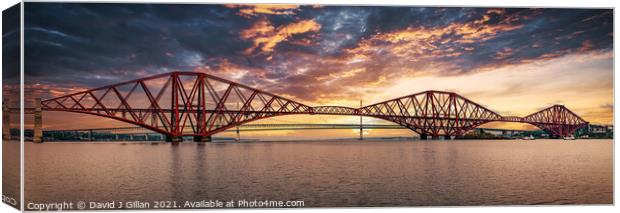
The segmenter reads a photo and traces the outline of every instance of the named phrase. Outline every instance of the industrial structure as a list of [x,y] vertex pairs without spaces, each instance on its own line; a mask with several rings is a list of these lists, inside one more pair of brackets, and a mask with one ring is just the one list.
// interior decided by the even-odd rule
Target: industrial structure
[[181,141],[183,136],[193,136],[195,141],[210,141],[212,135],[256,120],[277,116],[297,114],[363,116],[378,118],[392,122],[418,133],[421,139],[438,138],[451,139],[462,135],[483,124],[491,122],[511,122],[528,123],[546,131],[554,137],[562,137],[571,135],[578,129],[589,125],[586,121],[562,105],[554,105],[523,117],[503,116],[483,106],[453,92],[435,91],[426,91],[356,108],[337,106],[311,106],[277,95],[204,73],[194,72],[172,72],[96,88],[41,101],[37,101],[34,109],[35,119],[34,141],[39,141],[42,137],[41,126],[41,111],[59,111],[89,114],[122,121],[165,135],[167,141],[176,142]]

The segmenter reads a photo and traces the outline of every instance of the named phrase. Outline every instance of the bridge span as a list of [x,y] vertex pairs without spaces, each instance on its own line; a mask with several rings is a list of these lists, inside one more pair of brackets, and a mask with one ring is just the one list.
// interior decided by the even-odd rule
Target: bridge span
[[[109,128],[79,129],[43,129],[43,136],[45,141],[157,141],[165,139],[160,134],[141,127],[111,127]],[[368,130],[405,130],[408,128],[395,124],[366,124],[362,125],[354,123],[322,124],[316,123],[251,123],[242,125],[232,129],[225,130],[224,132],[233,133],[237,133],[235,141],[242,141],[241,133],[251,132],[274,131],[301,131],[324,130],[357,130],[361,128],[365,131]],[[483,137],[482,133],[489,133],[500,138],[512,138],[516,136],[522,137],[528,133],[532,135],[539,130],[522,130],[508,129],[486,128],[478,127],[471,131],[477,132],[468,139],[472,139],[478,136]],[[385,137],[378,135],[370,138],[416,138],[415,136]],[[32,130],[28,129],[26,132],[26,137],[32,137]],[[224,136],[219,140],[228,140],[232,138]],[[358,139],[363,140],[363,136]],[[250,135],[248,139],[253,138]]]
[[430,90],[404,96],[358,108],[335,106],[310,106],[285,97],[204,73],[196,72],[171,72],[96,88],[45,100],[39,102],[41,110],[83,113],[122,121],[166,135],[168,141],[178,141],[183,136],[193,136],[196,141],[210,140],[212,135],[242,124],[271,117],[297,114],[359,116],[373,117],[393,122],[418,133],[422,139],[443,136],[447,138],[454,136],[461,136],[480,125],[491,122],[517,122],[531,124],[557,137],[569,136],[576,130],[587,125],[586,121],[562,105],[554,105],[523,117],[503,116],[456,93]]

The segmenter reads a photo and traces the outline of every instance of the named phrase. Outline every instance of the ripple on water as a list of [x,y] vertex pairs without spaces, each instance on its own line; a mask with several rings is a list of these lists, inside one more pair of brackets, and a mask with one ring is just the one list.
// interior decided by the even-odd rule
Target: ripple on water
[[345,142],[231,143],[182,144],[174,147],[168,144],[101,143],[97,144],[61,143],[26,144],[26,196],[27,201],[104,200],[112,198],[117,201],[146,200],[225,200],[253,199],[304,200],[307,207],[352,206],[482,205],[609,204],[613,201],[613,152],[611,140],[588,140],[565,143],[555,140],[537,140],[530,142],[494,141],[440,142],[386,142],[374,141],[350,143]]

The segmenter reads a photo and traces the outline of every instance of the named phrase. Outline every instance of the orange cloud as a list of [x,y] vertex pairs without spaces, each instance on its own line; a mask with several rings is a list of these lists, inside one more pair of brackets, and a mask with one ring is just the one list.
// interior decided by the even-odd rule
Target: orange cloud
[[250,28],[245,30],[243,30],[240,34],[241,38],[245,39],[249,39],[254,38],[258,36],[264,36],[270,34],[271,34],[275,31],[275,27],[272,26],[271,23],[266,20],[261,20],[257,22]]
[[313,19],[310,20],[304,20],[286,25],[276,28],[272,26],[270,22],[263,20],[256,22],[251,28],[244,30],[240,33],[240,37],[244,39],[253,41],[253,46],[245,50],[245,54],[252,54],[257,48],[264,52],[272,52],[277,44],[287,40],[294,35],[312,32],[318,32],[322,26]]
[[461,25],[455,24],[450,25],[448,28],[453,28],[453,30],[457,35],[461,35],[463,40],[485,41],[494,38],[497,33],[502,32],[510,31],[522,28],[524,25],[512,25],[508,24],[492,25],[475,24],[470,23],[470,24]]
[[263,14],[272,15],[291,15],[296,13],[296,11],[299,7],[299,5],[275,4],[257,4],[255,5],[226,5],[226,7],[231,8],[239,8],[239,15],[247,18]]
[[203,66],[196,67],[193,71],[206,73],[217,76],[227,76],[228,80],[238,81],[243,78],[249,75],[255,78],[264,78],[267,73],[267,71],[263,69],[259,68],[244,66],[232,63],[228,59],[223,59],[222,63],[219,63],[217,67],[212,67],[207,65]]
[[44,99],[47,98],[57,97],[73,93],[87,90],[92,88],[82,86],[82,85],[73,84],[61,85],[40,84],[38,83],[36,84],[24,84],[24,91],[28,94],[33,97],[39,97]]
[[423,27],[415,28],[410,27],[405,29],[383,34],[377,34],[365,41],[361,41],[360,48],[368,48],[373,46],[373,44],[383,43],[386,41],[394,45],[390,49],[399,56],[407,50],[415,49],[426,50],[432,50],[439,49],[436,44],[440,43],[443,44],[452,42],[461,43],[469,43],[485,41],[494,38],[498,33],[515,30],[524,26],[522,25],[511,25],[507,24],[491,25],[485,25],[484,22],[488,21],[488,17],[484,15],[483,19],[464,24],[458,23],[454,23],[445,27],[427,28]]
[[[392,63],[397,64],[406,64],[413,65],[417,62],[433,67],[437,67],[452,68],[445,64],[446,60],[436,60],[443,58],[451,58],[455,60],[460,56],[474,50],[469,44],[483,42],[495,38],[499,33],[511,31],[521,28],[524,25],[516,24],[510,24],[513,22],[501,22],[494,24],[487,24],[493,15],[502,15],[502,10],[489,12],[479,19],[465,23],[453,23],[449,25],[441,27],[410,27],[385,33],[378,33],[360,41],[356,47],[345,51],[350,55],[354,55],[358,58],[362,58],[366,60],[372,60],[390,55],[394,58]],[[506,51],[498,54],[504,54],[498,57],[509,57],[510,52]]]
[[498,33],[520,29],[524,25],[514,25],[507,23],[500,23],[492,26],[486,23],[491,19],[489,15],[484,15],[482,18],[468,23],[453,23],[445,27],[426,28],[422,27],[418,28],[406,28],[406,29],[384,34],[379,34],[376,38],[394,43],[403,41],[407,42],[416,41],[435,41],[447,35],[455,35],[455,39],[454,42],[464,43],[468,43],[471,41],[485,41],[491,39]]

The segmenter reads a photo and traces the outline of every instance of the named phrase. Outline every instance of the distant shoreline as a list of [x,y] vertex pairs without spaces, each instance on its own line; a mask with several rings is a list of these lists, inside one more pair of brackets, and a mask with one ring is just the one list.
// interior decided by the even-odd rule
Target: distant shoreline
[[[417,138],[369,138],[362,140],[355,138],[341,138],[337,139],[303,139],[281,140],[269,140],[249,139],[238,141],[227,139],[220,140],[216,139],[211,142],[204,142],[184,141],[183,144],[209,144],[207,143],[222,144],[247,143],[271,143],[304,142],[379,142],[442,142],[475,141],[531,141],[533,142],[545,140],[545,141],[549,140],[566,141],[562,139],[552,139],[544,138],[533,140],[512,139],[500,138],[492,139],[488,138],[480,139],[476,139],[468,138],[464,139],[442,140],[444,139],[436,140],[421,140]],[[89,143],[96,144],[105,144],[109,143],[124,144],[166,144],[172,142],[160,141],[46,141],[45,143],[76,143],[85,144]],[[613,138],[605,139],[607,138],[592,138],[588,139],[578,139],[573,141],[576,141],[613,140]],[[20,142],[15,140],[3,140],[9,142]],[[25,141],[23,142],[34,143],[31,141]]]

